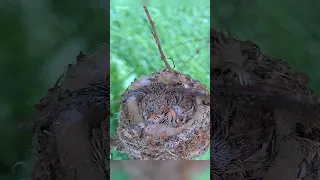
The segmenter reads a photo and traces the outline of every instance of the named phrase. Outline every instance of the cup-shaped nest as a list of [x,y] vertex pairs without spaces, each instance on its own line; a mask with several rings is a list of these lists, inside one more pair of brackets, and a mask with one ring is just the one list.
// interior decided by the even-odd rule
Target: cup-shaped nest
[[193,79],[188,75],[169,69],[154,73],[148,76],[144,76],[132,82],[128,89],[121,95],[120,120],[116,136],[111,139],[111,147],[115,147],[118,151],[127,153],[131,159],[150,159],[154,160],[175,159],[184,159],[189,160],[203,154],[209,149],[210,139],[210,96],[205,85],[198,81]]

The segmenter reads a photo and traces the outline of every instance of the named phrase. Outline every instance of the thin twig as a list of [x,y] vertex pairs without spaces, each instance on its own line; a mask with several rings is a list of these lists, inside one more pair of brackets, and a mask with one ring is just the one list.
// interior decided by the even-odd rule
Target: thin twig
[[167,58],[170,59],[171,59],[172,62],[174,66],[173,69],[175,69],[175,64],[173,59],[171,58]]
[[167,69],[171,69],[170,65],[169,65],[163,52],[161,47],[160,42],[157,35],[155,25],[155,23],[153,22],[151,17],[146,6],[143,6],[143,7],[150,22],[152,29],[153,32],[152,33],[156,42],[156,43],[158,47],[158,49],[160,53],[161,58],[164,62],[166,66]]

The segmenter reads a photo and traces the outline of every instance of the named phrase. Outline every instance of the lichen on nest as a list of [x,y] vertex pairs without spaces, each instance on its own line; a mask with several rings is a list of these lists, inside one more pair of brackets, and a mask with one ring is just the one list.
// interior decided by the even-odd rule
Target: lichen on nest
[[171,69],[165,69],[140,78],[131,83],[128,89],[122,94],[121,101],[120,120],[116,136],[112,137],[111,147],[115,147],[119,151],[128,153],[131,159],[150,159],[154,160],[175,159],[191,159],[203,154],[209,149],[210,139],[210,101],[210,97],[205,85],[200,82],[193,79],[190,76]]

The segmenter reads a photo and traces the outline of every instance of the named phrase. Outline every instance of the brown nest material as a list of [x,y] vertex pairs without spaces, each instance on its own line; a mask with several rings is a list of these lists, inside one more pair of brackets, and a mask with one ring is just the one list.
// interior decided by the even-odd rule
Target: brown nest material
[[34,145],[34,163],[31,180],[67,180],[96,179],[103,180],[109,178],[109,156],[108,152],[109,138],[109,129],[108,125],[109,119],[109,74],[108,76],[109,62],[105,60],[108,58],[108,45],[102,45],[88,55],[80,53],[75,64],[69,65],[67,71],[59,79],[53,88],[50,89],[46,97],[36,106],[37,110],[37,115],[33,121]]
[[122,95],[121,103],[120,122],[117,130],[117,134],[113,139],[111,146],[116,147],[118,151],[124,152],[128,153],[131,159],[150,159],[154,160],[175,159],[182,159],[189,160],[203,154],[209,149],[210,139],[210,119],[209,94],[205,86],[198,81],[192,79],[190,76],[171,69],[167,69],[140,78],[134,81],[126,91]]
[[307,86],[308,80],[307,76],[294,70],[283,60],[269,57],[262,54],[257,45],[248,41],[241,41],[212,29],[211,38],[212,61],[216,61],[211,68],[213,75],[211,79],[212,90],[211,109],[211,127],[212,131],[211,154],[211,177],[215,180],[264,179],[262,180],[283,179],[316,179],[320,177],[320,107],[315,94]]

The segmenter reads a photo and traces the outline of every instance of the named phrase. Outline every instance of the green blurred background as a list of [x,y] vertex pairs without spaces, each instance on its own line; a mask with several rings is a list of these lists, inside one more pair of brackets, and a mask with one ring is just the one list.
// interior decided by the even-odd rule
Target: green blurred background
[[[158,50],[153,36],[151,32],[151,26],[143,8],[141,7],[120,7],[111,7],[110,26],[110,39],[111,49],[110,60],[111,64],[110,68],[111,84],[111,119],[110,125],[112,136],[115,132],[119,118],[119,109],[120,105],[117,101],[120,97],[121,93],[126,89],[135,78],[139,78],[143,75],[148,75],[165,67]],[[209,87],[210,75],[210,51],[209,47],[210,31],[210,11],[209,7],[201,6],[193,7],[148,7],[150,15],[155,23],[158,37],[165,55],[168,58],[172,58],[174,62],[176,70],[189,74]],[[119,160],[128,159],[127,155],[113,151],[112,159]],[[209,153],[208,153],[200,159],[209,159]],[[173,68],[172,60],[168,59],[169,62]]]
[[137,7],[142,5],[151,6],[191,6],[195,5],[200,6],[209,6],[210,2],[210,0],[174,0],[176,1],[168,0],[134,0],[136,1],[130,0],[111,0],[110,3],[113,6],[135,6]]
[[72,0],[36,0],[20,1],[0,0],[0,83],[1,81],[0,95],[0,180],[8,180],[27,179],[28,175],[27,173],[30,168],[31,146],[31,135],[27,128],[21,126],[31,120],[35,112],[33,107],[53,84],[66,68],[69,63],[75,62],[75,57],[79,54],[80,50],[86,51],[91,49],[103,42],[108,42],[109,36],[109,10],[107,1],[93,0],[74,1]]

